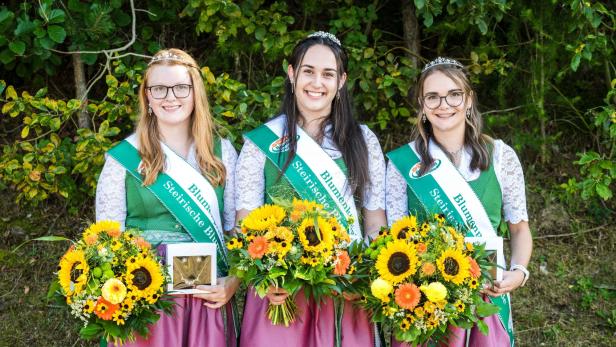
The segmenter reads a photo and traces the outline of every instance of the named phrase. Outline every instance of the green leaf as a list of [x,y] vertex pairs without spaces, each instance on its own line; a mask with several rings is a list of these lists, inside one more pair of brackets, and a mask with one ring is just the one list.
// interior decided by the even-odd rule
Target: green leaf
[[477,326],[479,330],[482,334],[487,336],[489,331],[489,328],[487,324],[482,320],[478,320],[477,322]]
[[260,41],[263,41],[264,37],[265,37],[266,31],[264,27],[258,27],[255,32],[255,38]]
[[15,56],[13,52],[11,52],[9,48],[6,48],[0,52],[0,62],[1,62],[6,65],[10,64],[15,58]]
[[30,129],[30,127],[28,126],[24,126],[24,127],[21,132],[21,138],[25,138],[28,137]]
[[482,19],[480,17],[477,21],[478,29],[479,27],[480,32],[484,35],[487,33],[488,29],[486,22]]
[[102,326],[96,323],[90,323],[84,327],[80,328],[79,334],[82,338],[88,340],[93,339],[99,336],[103,331],[104,330]]
[[573,71],[577,71],[578,68],[580,63],[581,57],[581,55],[579,54],[575,54],[571,61],[570,66]]
[[477,304],[476,311],[477,315],[480,317],[486,317],[495,314],[499,312],[499,307],[493,304],[481,301],[481,302]]
[[18,41],[11,42],[9,45],[10,50],[14,53],[18,55],[23,55],[25,51],[26,45],[23,41],[17,40]]
[[63,23],[65,19],[65,14],[63,10],[59,9],[55,9],[50,12],[48,19],[48,23],[55,24],[59,23]]
[[66,37],[66,33],[65,29],[57,25],[50,25],[47,29],[48,34],[51,39],[55,42],[58,43],[62,43]]
[[597,183],[595,189],[597,193],[602,199],[608,201],[611,197],[612,199],[613,194],[609,187],[608,186],[601,183]]
[[423,20],[424,25],[428,28],[432,26],[433,22],[433,16],[431,12],[426,12],[424,16],[424,22]]
[[417,9],[417,10],[421,10],[425,5],[425,0],[415,0],[414,3]]

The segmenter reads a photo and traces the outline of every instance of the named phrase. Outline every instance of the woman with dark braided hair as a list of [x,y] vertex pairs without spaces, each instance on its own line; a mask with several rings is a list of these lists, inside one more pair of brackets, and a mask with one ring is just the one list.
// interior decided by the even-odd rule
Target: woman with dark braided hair
[[478,111],[476,93],[472,88],[467,74],[462,64],[455,60],[446,58],[438,58],[425,66],[418,80],[415,96],[420,108],[413,141],[387,154],[390,160],[387,168],[386,191],[387,216],[389,224],[407,215],[417,215],[419,220],[433,214],[444,214],[451,224],[464,224],[468,230],[467,236],[484,237],[496,237],[501,221],[507,222],[511,238],[511,265],[508,271],[503,271],[503,278],[483,290],[485,298],[500,307],[500,313],[484,318],[484,322],[490,328],[487,337],[476,328],[467,331],[457,328],[450,328],[449,346],[514,346],[509,293],[525,284],[529,274],[526,268],[532,253],[532,238],[528,223],[523,172],[518,158],[513,149],[500,140],[495,140],[482,133],[481,115]]
[[[317,200],[330,197],[337,202],[331,208],[333,213],[339,213],[352,239],[360,242],[368,237],[373,237],[386,222],[384,210],[384,188],[385,164],[378,139],[366,126],[360,124],[353,118],[350,98],[346,83],[347,56],[338,39],[330,33],[317,32],[297,43],[290,59],[281,114],[248,134],[237,164],[236,208],[238,221],[263,203],[271,203],[273,198]],[[266,314],[269,303],[276,305],[282,304],[289,294],[282,289],[271,287],[266,298],[260,300],[251,289],[247,295],[240,346],[332,346],[338,344],[345,346],[372,346],[376,341],[374,326],[365,312],[354,308],[350,300],[345,300],[341,321],[336,323],[333,300],[327,299],[319,305],[305,297],[301,292],[295,296],[299,311],[296,321],[288,327],[271,325]],[[309,183],[287,172],[315,172]],[[333,179],[325,183],[319,178],[326,169]],[[280,159],[281,152],[288,153],[287,159]],[[334,181],[339,185],[332,189],[328,183]],[[338,192],[343,195],[334,198]]]

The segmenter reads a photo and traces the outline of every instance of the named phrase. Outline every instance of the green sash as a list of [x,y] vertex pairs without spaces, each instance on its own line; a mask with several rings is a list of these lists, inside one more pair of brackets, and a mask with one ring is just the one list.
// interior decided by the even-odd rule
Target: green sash
[[[432,213],[442,213],[450,224],[465,228],[469,237],[495,237],[496,233],[483,206],[472,189],[440,149],[433,152],[435,160],[434,165],[421,177],[417,173],[420,168],[420,158],[414,149],[414,143],[410,143],[388,153],[388,157],[399,172],[404,178],[408,186],[428,215]],[[499,319],[509,336],[511,347],[515,344],[511,314],[510,295],[506,294],[498,297],[489,297],[490,301],[500,307]],[[504,258],[498,261],[504,263]]]
[[[359,241],[363,239],[358,220],[358,215],[353,195],[351,194],[346,175],[330,156],[299,127],[297,127],[298,138],[296,155],[292,160],[284,175],[302,199],[316,201],[323,205],[325,209],[333,213],[348,231],[351,239]],[[284,135],[284,114],[244,135],[252,141],[275,166],[281,171],[288,156],[288,141]]]
[[[208,181],[182,158],[176,154],[162,143],[166,158],[165,172],[159,174],[156,181],[146,188],[151,191],[187,231],[195,242],[202,242],[215,243],[217,250],[217,264],[218,270],[223,276],[227,274],[228,266],[224,243],[222,237],[222,224],[219,211],[217,198],[214,189]],[[138,170],[141,160],[136,144],[136,137],[132,135],[109,150],[108,153],[116,160],[139,182],[143,183],[142,177]]]

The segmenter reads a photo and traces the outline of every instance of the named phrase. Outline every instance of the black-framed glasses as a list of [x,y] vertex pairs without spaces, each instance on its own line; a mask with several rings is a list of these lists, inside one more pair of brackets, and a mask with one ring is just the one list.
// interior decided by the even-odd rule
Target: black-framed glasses
[[146,87],[146,88],[154,99],[162,99],[166,98],[170,88],[176,98],[184,98],[188,97],[193,86],[189,84],[176,84],[178,85],[171,86],[157,85]]
[[464,98],[464,92],[460,91],[451,91],[445,96],[440,96],[435,93],[430,93],[424,96],[423,99],[424,105],[430,109],[434,109],[439,108],[441,104],[443,99],[445,100],[446,104],[452,107],[457,107],[463,102]]

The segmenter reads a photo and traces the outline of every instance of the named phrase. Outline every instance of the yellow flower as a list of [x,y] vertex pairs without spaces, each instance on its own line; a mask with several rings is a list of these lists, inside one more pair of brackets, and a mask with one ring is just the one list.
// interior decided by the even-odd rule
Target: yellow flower
[[133,310],[134,304],[133,300],[129,297],[131,297],[130,292],[129,292],[123,301],[120,306],[121,310],[125,312],[129,312]]
[[382,278],[396,284],[401,282],[416,272],[418,263],[418,259],[415,247],[409,244],[404,240],[397,240],[388,243],[385,247],[381,249],[376,261],[376,268]]
[[477,279],[473,278],[472,277],[468,284],[469,288],[474,289],[478,288],[479,282]]
[[89,267],[85,258],[85,253],[80,250],[69,250],[62,258],[60,261],[58,274],[59,282],[65,294],[68,296],[75,294],[79,294],[83,289],[87,282],[89,271]]
[[85,304],[83,306],[83,311],[87,313],[91,313],[94,311],[96,304],[93,300],[86,300]]
[[243,247],[243,243],[239,240],[237,238],[233,238],[227,242],[227,247],[229,250],[238,249]]
[[447,295],[447,289],[442,283],[438,282],[433,282],[428,285],[421,285],[420,290],[425,294],[429,301],[434,302],[439,302],[445,299]]
[[383,308],[383,314],[388,317],[392,317],[394,314],[398,312],[398,311],[395,307],[385,306]]
[[461,300],[457,300],[454,304],[458,312],[463,312],[465,309],[465,305]]
[[432,302],[430,301],[426,301],[423,306],[425,311],[425,312],[429,313],[433,313],[435,311],[436,307],[436,305]]
[[427,234],[431,229],[430,224],[426,222],[423,222],[421,226],[420,233],[422,237],[425,237]]
[[[160,265],[153,259],[149,257],[143,258],[139,257],[135,259],[134,257],[127,260],[127,271],[125,277],[126,283],[126,287],[131,290],[132,294],[138,297],[146,298],[152,293],[157,292],[162,286],[164,279],[162,275]],[[134,261],[130,262],[132,258]]]
[[413,311],[418,318],[422,318],[425,314],[423,307],[416,307]]
[[111,243],[111,248],[113,251],[117,251],[118,250],[122,247],[122,243],[121,242],[117,240],[113,240]]
[[315,253],[320,252],[325,249],[332,249],[334,240],[331,226],[327,221],[327,220],[321,217],[317,217],[317,222],[318,232],[316,227],[314,218],[307,218],[303,219],[297,231],[301,243],[306,251],[315,252]]
[[83,234],[84,237],[88,235],[95,234],[100,234],[101,232],[105,232],[112,236],[118,236],[120,233],[120,223],[116,221],[108,220],[103,220],[91,225]]
[[442,226],[445,222],[446,220],[444,215],[442,214],[434,214],[434,218],[435,218],[439,225],[440,226]]
[[411,323],[408,319],[404,318],[400,323],[400,328],[402,331],[406,331],[410,328],[411,324]]
[[389,294],[393,292],[393,287],[391,283],[381,278],[377,278],[372,282],[371,287],[371,292],[373,296],[379,299],[384,303],[388,303],[390,300]]
[[116,322],[117,325],[124,325],[125,323],[126,316],[122,310],[117,310],[113,315],[113,321]]
[[127,291],[126,287],[119,279],[115,278],[109,278],[104,284],[101,290],[102,295],[104,299],[114,304],[118,304],[124,300]]
[[264,235],[270,244],[268,251],[268,253],[272,254],[276,254],[283,257],[289,252],[292,246],[292,242],[294,238],[292,231],[286,227],[276,227],[271,229]]
[[293,210],[299,212],[303,213],[304,212],[310,212],[319,209],[323,209],[322,205],[314,201],[305,200],[301,200],[294,198],[293,202],[292,203]]
[[285,212],[283,208],[276,205],[272,205],[266,204],[252,211],[247,217],[242,220],[241,227],[250,230],[261,231],[265,231],[272,227],[278,226],[285,216]]
[[437,265],[444,279],[455,284],[462,284],[466,278],[470,277],[470,264],[468,260],[461,251],[452,249],[446,249],[441,255],[437,261]]
[[391,230],[392,237],[396,240],[401,239],[408,240],[412,236],[416,234],[418,230],[417,227],[417,221],[416,217],[411,215],[412,216],[407,216],[400,219],[393,223]]

